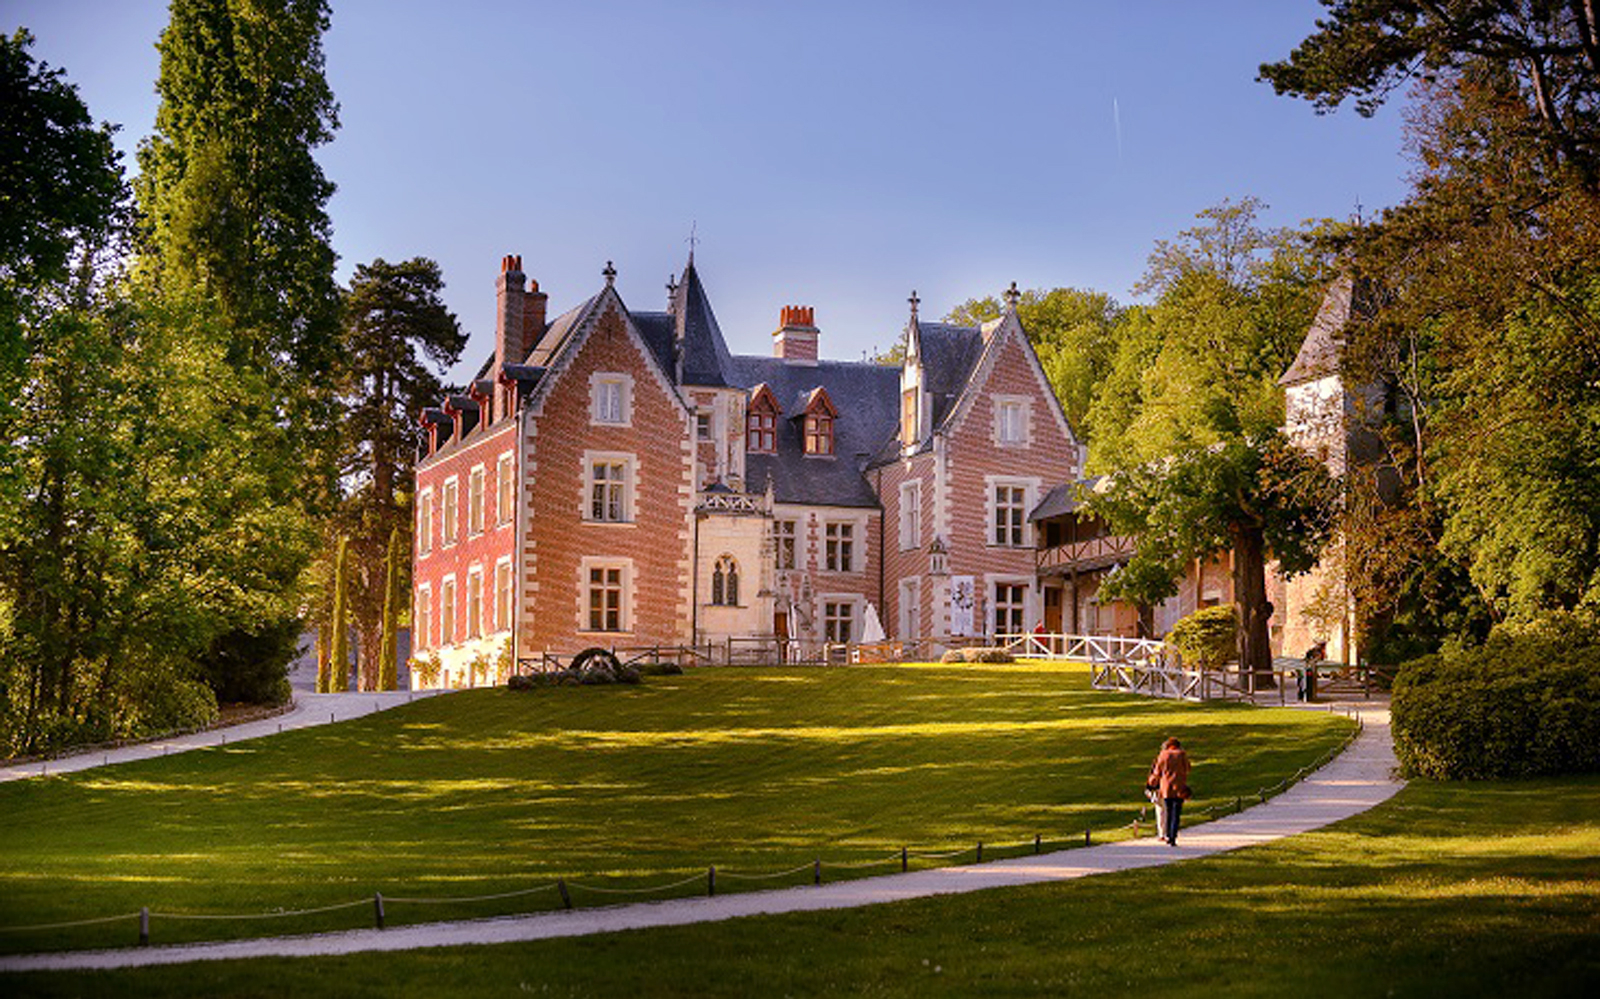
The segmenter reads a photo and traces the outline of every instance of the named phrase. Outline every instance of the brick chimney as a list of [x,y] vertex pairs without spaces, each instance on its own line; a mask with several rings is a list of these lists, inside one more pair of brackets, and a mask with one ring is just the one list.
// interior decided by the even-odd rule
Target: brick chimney
[[818,345],[819,331],[814,322],[814,308],[807,306],[783,306],[780,316],[780,328],[774,332],[774,355],[791,363],[814,365],[818,359]]
[[514,363],[523,363],[542,337],[547,320],[548,295],[540,290],[537,280],[529,279],[529,287],[524,297],[523,312],[523,338],[519,355],[510,359]]
[[495,368],[497,372],[505,363],[520,363],[526,359],[525,339],[525,307],[527,295],[524,289],[525,276],[521,268],[521,256],[506,255],[502,259],[500,273],[496,281],[497,298]]

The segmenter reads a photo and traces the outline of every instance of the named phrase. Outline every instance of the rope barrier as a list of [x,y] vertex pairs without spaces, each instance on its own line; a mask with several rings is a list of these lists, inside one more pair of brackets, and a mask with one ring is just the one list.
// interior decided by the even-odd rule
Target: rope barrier
[[150,918],[202,921],[223,921],[269,919],[318,914],[372,904],[371,898],[367,897],[354,902],[340,903],[315,908],[256,914],[190,914],[149,912]]
[[623,888],[608,888],[597,886],[584,885],[570,881],[566,882],[568,888],[580,888],[584,890],[605,894],[619,895],[630,894],[649,894],[684,887],[688,885],[702,882],[705,876],[698,873],[680,881],[653,887],[627,889]]
[[136,912],[122,915],[99,917],[73,921],[29,926],[18,926],[0,927],[0,932],[40,931],[60,929],[107,923],[138,918],[140,914]]
[[482,902],[529,895],[543,891],[557,889],[559,884],[552,882],[529,888],[494,894],[471,896],[432,898],[421,898],[390,896],[383,896],[386,903],[396,903],[426,905]]
[[767,874],[738,874],[719,868],[717,874],[718,878],[727,878],[750,881],[761,880],[771,880],[786,877],[790,877],[802,872],[812,872],[814,863],[808,863],[797,867],[783,871]]

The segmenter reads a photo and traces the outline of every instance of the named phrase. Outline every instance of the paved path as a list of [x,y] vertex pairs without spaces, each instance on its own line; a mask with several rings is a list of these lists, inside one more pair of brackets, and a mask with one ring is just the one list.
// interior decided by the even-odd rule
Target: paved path
[[1184,831],[1176,848],[1152,839],[1131,840],[1028,857],[815,886],[471,921],[196,945],[0,957],[0,971],[112,968],[271,956],[298,957],[464,945],[495,944],[729,919],[744,916],[863,906],[906,899],[1034,883],[1061,881],[1097,874],[1154,866],[1256,845],[1315,829],[1371,809],[1404,786],[1392,776],[1395,764],[1386,705],[1353,704],[1365,721],[1364,733],[1337,759],[1268,803]]
[[285,731],[348,720],[407,703],[416,698],[436,695],[442,691],[390,691],[380,692],[319,694],[295,693],[295,707],[286,713],[259,721],[134,744],[106,750],[93,750],[49,760],[0,766],[0,782],[83,770],[104,765],[142,760],[259,737]]

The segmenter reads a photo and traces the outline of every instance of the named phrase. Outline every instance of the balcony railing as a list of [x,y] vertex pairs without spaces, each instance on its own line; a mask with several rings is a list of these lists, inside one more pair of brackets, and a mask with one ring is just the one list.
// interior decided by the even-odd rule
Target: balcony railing
[[1086,540],[1039,550],[1036,560],[1039,572],[1054,569],[1097,568],[1130,559],[1136,549],[1136,540],[1132,536],[1116,535],[1106,535]]
[[769,497],[762,493],[701,492],[697,507],[699,512],[753,515],[762,515],[770,513]]

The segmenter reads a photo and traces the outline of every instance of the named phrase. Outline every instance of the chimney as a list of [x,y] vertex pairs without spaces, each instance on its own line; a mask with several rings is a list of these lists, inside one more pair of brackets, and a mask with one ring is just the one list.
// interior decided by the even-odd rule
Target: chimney
[[524,363],[543,335],[547,319],[548,295],[540,290],[537,280],[530,279],[528,290],[524,297],[523,312],[523,334],[519,356],[509,359],[514,363]]
[[818,359],[818,346],[819,330],[814,324],[814,308],[807,306],[784,306],[780,315],[780,328],[774,332],[774,355],[792,363],[814,365]]
[[520,363],[525,360],[527,353],[523,348],[525,337],[525,304],[526,296],[520,256],[507,255],[502,258],[501,271],[496,281],[497,303],[495,367],[497,371],[507,363]]

